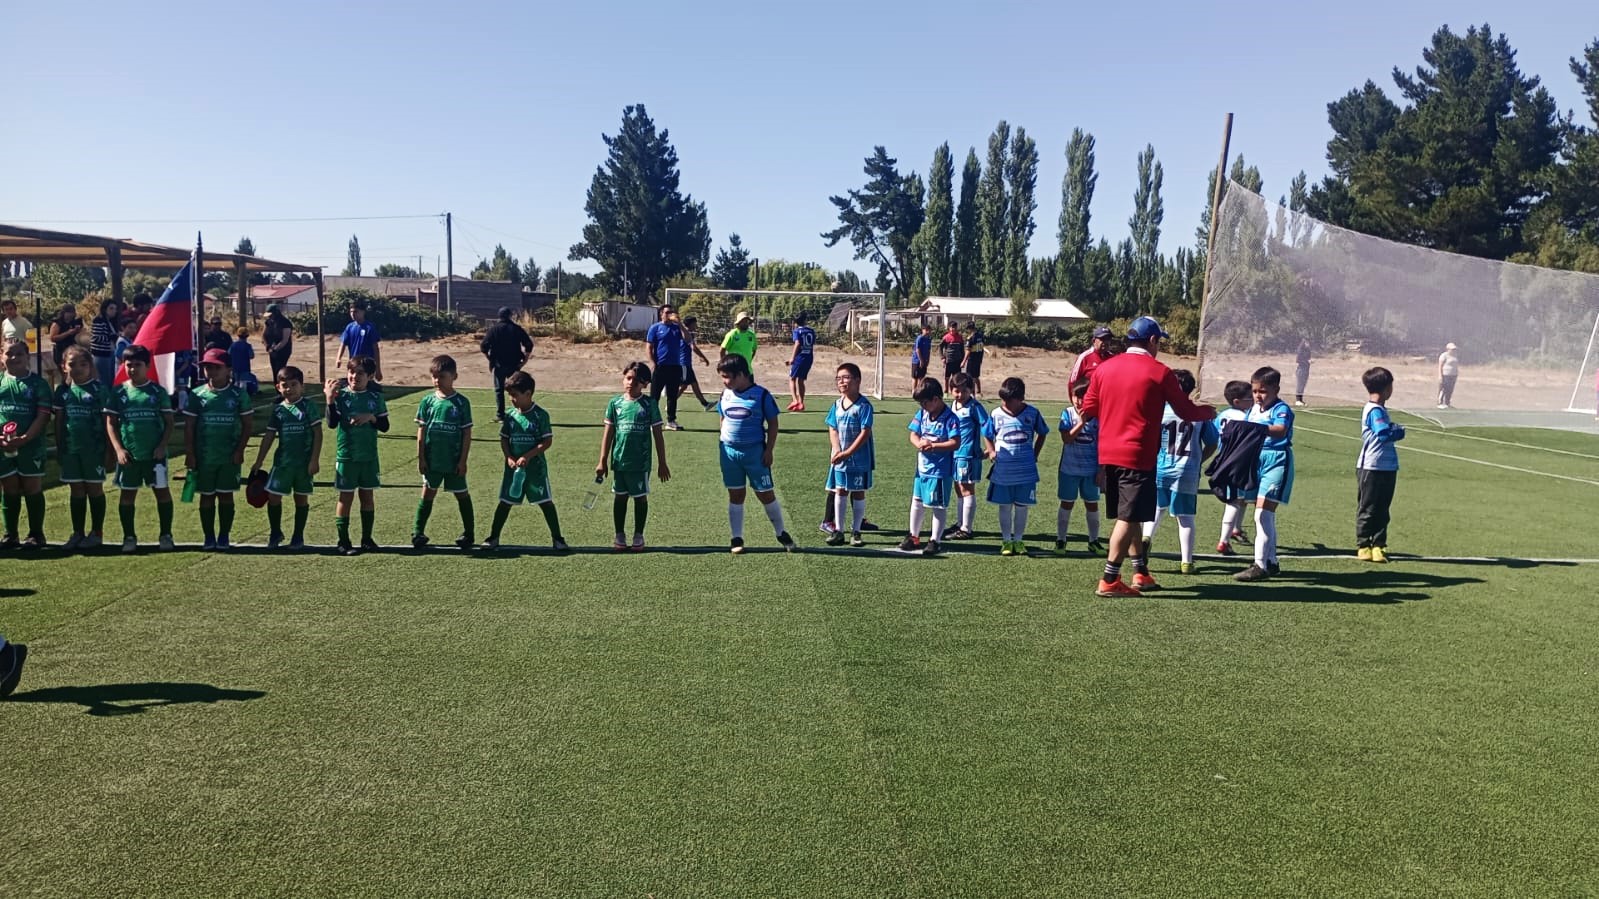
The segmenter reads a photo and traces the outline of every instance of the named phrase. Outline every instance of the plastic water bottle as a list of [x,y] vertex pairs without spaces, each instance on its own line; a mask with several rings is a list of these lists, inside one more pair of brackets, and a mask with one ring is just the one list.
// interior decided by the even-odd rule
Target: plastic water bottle
[[603,483],[603,477],[598,475],[595,477],[595,488],[588,491],[585,495],[582,504],[582,508],[586,511],[592,511],[597,504],[600,496],[599,486]]

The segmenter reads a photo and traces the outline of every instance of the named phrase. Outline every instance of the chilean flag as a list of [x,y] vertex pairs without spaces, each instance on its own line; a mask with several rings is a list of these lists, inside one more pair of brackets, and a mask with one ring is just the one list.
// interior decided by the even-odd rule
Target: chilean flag
[[[134,342],[148,349],[152,355],[151,379],[165,387],[170,394],[176,391],[175,354],[195,350],[194,326],[192,316],[197,285],[195,260],[192,256],[190,261],[177,273],[157,301],[140,327]],[[114,382],[119,385],[127,380],[126,368],[120,364]]]

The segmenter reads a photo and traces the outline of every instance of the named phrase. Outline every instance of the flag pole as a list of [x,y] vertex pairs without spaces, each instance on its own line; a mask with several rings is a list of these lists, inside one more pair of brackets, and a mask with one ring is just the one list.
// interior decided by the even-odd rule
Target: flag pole
[[203,280],[204,265],[203,260],[203,235],[197,231],[194,265],[191,281],[191,299],[194,310],[194,338],[191,349],[194,363],[198,361],[198,354],[200,346],[201,322],[203,318],[202,298],[204,294],[201,288]]

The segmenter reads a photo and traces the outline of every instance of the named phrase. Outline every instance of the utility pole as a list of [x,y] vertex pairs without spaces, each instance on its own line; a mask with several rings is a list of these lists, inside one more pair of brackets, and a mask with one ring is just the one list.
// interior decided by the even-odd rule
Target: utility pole
[[419,278],[424,270],[422,261],[424,259],[420,253],[418,257],[417,274]]
[[453,279],[453,229],[452,215],[449,211],[445,214],[446,234],[446,265],[444,293],[444,300],[447,312],[453,312],[453,301],[451,287],[451,283]]

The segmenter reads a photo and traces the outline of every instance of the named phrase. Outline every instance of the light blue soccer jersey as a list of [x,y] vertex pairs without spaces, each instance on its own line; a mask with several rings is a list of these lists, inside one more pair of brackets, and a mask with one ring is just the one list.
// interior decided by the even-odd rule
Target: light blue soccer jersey
[[1214,421],[1196,422],[1182,420],[1168,404],[1164,410],[1161,427],[1161,439],[1157,460],[1158,479],[1163,484],[1173,484],[1176,492],[1184,494],[1197,494],[1202,465],[1203,448],[1215,448],[1219,440],[1219,431]]
[[[939,416],[929,416],[925,409],[919,409],[908,425],[908,430],[912,433],[935,442],[943,442],[959,436],[959,421],[947,404]],[[952,478],[954,473],[954,450],[932,453],[918,452],[918,477]]]
[[995,445],[996,455],[989,479],[992,484],[1001,485],[1036,484],[1039,480],[1037,461],[1033,446],[1037,437],[1049,435],[1050,429],[1042,414],[1030,404],[1025,404],[1019,414],[1012,415],[1002,404],[994,410],[983,432]]
[[765,442],[767,422],[778,418],[779,412],[776,402],[769,391],[757,384],[740,393],[728,388],[724,390],[715,408],[721,416],[720,441],[725,444],[734,445],[760,444]]
[[974,400],[970,405],[960,406],[951,403],[949,407],[953,412],[960,424],[960,445],[955,452],[956,459],[976,459],[982,455],[981,435],[989,419],[989,414],[982,404]]
[[[1073,441],[1064,444],[1059,469],[1060,473],[1069,477],[1094,477],[1098,471],[1097,437],[1099,423],[1097,419],[1088,422]],[[1075,409],[1069,407],[1063,410],[1058,427],[1061,433],[1069,432],[1081,419]]]
[[1230,406],[1220,411],[1216,419],[1219,434],[1225,434],[1228,426],[1233,421],[1248,421],[1248,412],[1244,410],[1239,410]]
[[[848,449],[861,433],[873,427],[874,409],[869,400],[862,395],[853,404],[841,396],[833,405],[826,418],[826,425],[837,432],[840,450]],[[831,466],[834,470],[852,473],[872,471],[875,467],[873,438],[869,435],[859,450],[839,463]]]
[[1404,438],[1405,432],[1403,427],[1393,423],[1385,407],[1377,403],[1367,402],[1364,408],[1362,418],[1362,445],[1357,467],[1362,470],[1383,471],[1397,471],[1399,466],[1396,442]]
[[1251,409],[1248,415],[1248,421],[1267,425],[1269,427],[1283,425],[1287,427],[1286,433],[1281,437],[1267,437],[1261,446],[1263,451],[1291,449],[1294,414],[1288,404],[1279,398],[1273,406],[1262,410],[1258,405]]

